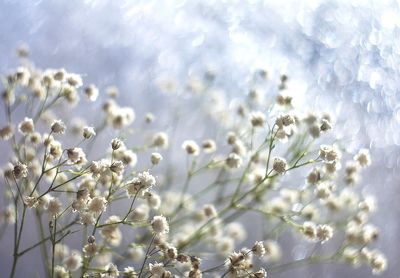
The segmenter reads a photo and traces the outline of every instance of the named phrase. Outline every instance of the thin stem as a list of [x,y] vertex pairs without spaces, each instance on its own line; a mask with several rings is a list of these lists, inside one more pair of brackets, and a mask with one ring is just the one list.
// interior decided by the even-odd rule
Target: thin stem
[[139,273],[138,278],[140,278],[144,268],[146,261],[147,261],[150,250],[151,247],[154,241],[156,235],[154,234],[152,237],[146,252],[141,268]]

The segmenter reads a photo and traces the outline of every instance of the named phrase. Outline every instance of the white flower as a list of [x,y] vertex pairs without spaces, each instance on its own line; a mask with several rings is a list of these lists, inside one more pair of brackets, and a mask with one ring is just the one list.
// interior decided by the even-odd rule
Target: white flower
[[169,225],[165,217],[161,215],[159,216],[154,216],[151,222],[151,227],[152,225],[153,232],[159,235],[167,234],[169,231]]
[[4,140],[8,140],[12,137],[14,133],[14,129],[12,125],[8,125],[4,126],[4,127],[0,129],[0,138]]
[[97,87],[92,84],[90,85],[84,89],[84,92],[86,96],[89,100],[93,102],[96,101],[97,98],[99,94],[99,89],[98,91]]
[[386,257],[382,254],[378,252],[373,252],[370,260],[369,263],[372,269],[373,274],[379,274],[386,270],[387,266],[387,261]]
[[18,128],[18,129],[23,135],[27,135],[27,134],[35,132],[34,131],[34,124],[32,119],[30,118],[25,117],[23,121],[19,123]]
[[159,163],[163,158],[161,154],[159,153],[153,153],[152,152],[151,157],[150,159],[152,164],[155,165],[159,164]]
[[317,228],[317,236],[319,240],[322,244],[331,239],[333,235],[333,228],[329,225],[318,225]]
[[82,259],[81,255],[77,252],[73,252],[64,262],[66,269],[72,272],[73,272],[77,270],[81,267],[82,263]]
[[196,142],[192,140],[187,140],[182,143],[182,147],[188,154],[196,156],[199,155],[200,151],[200,148]]
[[304,222],[300,230],[303,234],[308,240],[313,241],[316,239],[317,235],[317,228],[315,224],[315,223],[307,221],[305,222]]
[[58,134],[63,134],[65,132],[66,128],[66,127],[63,121],[61,120],[56,120],[52,123],[51,128],[52,132]]
[[230,153],[226,159],[225,162],[228,167],[232,169],[240,168],[243,162],[242,158],[238,155],[235,153]]
[[81,148],[73,148],[67,150],[67,155],[70,162],[74,164],[84,164],[86,161],[86,155]]
[[331,129],[332,127],[332,126],[329,120],[325,119],[322,119],[321,121],[320,130],[324,132],[325,132]]
[[334,187],[333,185],[326,182],[324,182],[317,185],[315,191],[315,196],[316,194],[317,198],[324,199],[328,198],[331,194]]
[[79,221],[82,225],[94,225],[96,221],[94,217],[93,213],[89,212],[83,212],[79,214],[81,215],[80,216]]
[[79,74],[68,73],[66,77],[66,79],[69,85],[74,86],[72,87],[78,88],[82,86],[82,80]]
[[120,273],[117,267],[117,266],[112,263],[109,263],[105,268],[105,273],[104,277],[111,278],[116,278],[118,277]]
[[215,205],[209,204],[207,204],[203,206],[203,211],[205,216],[209,218],[212,218],[217,216],[217,212],[214,206]]
[[18,161],[16,165],[14,165],[12,173],[13,173],[13,175],[16,179],[23,178],[27,177],[28,173],[28,169],[27,165],[24,164]]
[[49,202],[48,207],[49,208],[47,208],[50,215],[54,217],[58,215],[61,211],[62,209],[62,205],[61,201],[57,198],[52,198]]
[[142,221],[146,220],[149,216],[149,207],[145,204],[141,204],[131,212],[130,217],[131,220],[135,222]]
[[97,215],[98,215],[105,211],[106,209],[107,202],[105,198],[103,197],[95,197],[89,202],[88,206],[88,210],[93,213]]
[[137,273],[135,271],[133,267],[125,267],[123,271],[123,277],[126,278],[135,278],[137,277]]
[[211,153],[215,152],[217,148],[216,145],[215,141],[211,139],[207,139],[202,142],[202,147],[205,153]]
[[163,275],[165,271],[164,265],[163,263],[159,263],[155,262],[154,264],[150,263],[149,266],[149,270],[152,275],[152,277],[159,278],[163,277]]
[[263,127],[265,123],[266,119],[266,117],[263,112],[257,111],[256,112],[252,112],[250,116],[251,118],[251,123],[253,127]]
[[156,181],[154,177],[148,171],[144,171],[142,172],[137,174],[137,176],[128,182],[127,191],[130,196],[134,196],[136,194],[141,190],[145,191],[155,185]]
[[121,161],[114,161],[110,166],[110,170],[118,175],[122,175],[123,172],[125,167],[123,162]]
[[265,252],[265,249],[263,243],[264,242],[256,241],[253,246],[252,250],[255,256],[260,257],[264,256]]
[[161,200],[160,196],[154,193],[147,192],[145,195],[145,197],[149,206],[150,207],[154,209],[158,209],[159,208],[161,204]]
[[38,202],[37,203],[37,198],[32,196],[24,196],[23,200],[25,205],[29,208],[33,208],[37,206]]
[[337,150],[334,147],[326,145],[321,145],[320,148],[319,154],[321,158],[325,161],[325,163],[331,164],[337,162],[339,158],[339,154]]
[[70,277],[68,271],[63,267],[58,265],[54,267],[54,277],[59,278],[68,278]]
[[264,268],[260,268],[258,271],[253,273],[250,277],[253,278],[265,278],[267,277],[267,273],[265,269]]
[[276,125],[281,129],[285,127],[287,127],[293,125],[295,122],[295,118],[292,116],[288,114],[284,115],[282,115],[278,116],[275,122]]
[[85,126],[83,129],[83,137],[86,139],[88,139],[95,136],[96,134],[96,133],[93,127]]
[[169,142],[168,136],[166,133],[162,132],[157,132],[159,133],[154,134],[152,140],[152,146],[157,147],[163,148],[164,149],[168,148]]

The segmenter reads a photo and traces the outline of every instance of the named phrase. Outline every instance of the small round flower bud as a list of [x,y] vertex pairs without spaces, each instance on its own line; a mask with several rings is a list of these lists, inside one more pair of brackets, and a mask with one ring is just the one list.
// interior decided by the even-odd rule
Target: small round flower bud
[[237,138],[236,134],[232,132],[229,132],[227,136],[227,141],[229,145],[233,145],[236,142]]
[[152,113],[147,113],[145,116],[145,122],[148,124],[152,123],[153,121],[154,123],[155,117]]
[[95,243],[96,239],[95,240],[95,236],[91,235],[88,237],[88,243],[91,244]]
[[106,88],[106,92],[109,97],[111,98],[115,98],[119,95],[119,91],[117,87],[115,86],[110,86]]

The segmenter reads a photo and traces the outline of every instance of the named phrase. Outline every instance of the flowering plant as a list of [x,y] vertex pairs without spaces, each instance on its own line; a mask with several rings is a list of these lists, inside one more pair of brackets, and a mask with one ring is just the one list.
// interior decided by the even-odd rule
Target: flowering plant
[[[49,277],[262,277],[297,266],[320,263],[343,262],[353,265],[368,264],[376,275],[385,270],[387,263],[384,255],[372,247],[379,234],[378,228],[368,221],[376,206],[373,197],[360,194],[356,188],[361,173],[370,163],[369,150],[363,149],[353,156],[336,139],[329,142],[333,121],[329,115],[312,112],[302,114],[293,107],[293,97],[287,89],[288,77],[282,74],[277,81],[270,79],[266,70],[255,71],[248,93],[226,105],[212,71],[205,72],[204,77],[188,80],[185,90],[202,107],[192,113],[206,114],[203,124],[215,126],[217,133],[211,138],[200,138],[179,141],[176,129],[182,115],[176,113],[188,100],[172,93],[177,91],[176,83],[170,79],[159,82],[160,90],[176,102],[169,122],[170,129],[162,131],[153,129],[157,119],[153,111],[139,117],[144,119],[138,128],[134,109],[117,105],[118,89],[110,86],[101,97],[104,101],[101,120],[92,126],[70,118],[70,109],[87,110],[90,104],[78,105],[80,97],[94,103],[100,95],[96,85],[84,86],[80,75],[57,69],[38,70],[26,59],[27,51],[19,49],[23,65],[3,77],[3,98],[5,117],[0,130],[3,152],[12,155],[3,170],[4,206],[1,212],[1,236],[8,228],[13,230],[13,247],[9,277],[18,276],[18,262],[36,248],[41,250],[44,272]],[[287,236],[303,242],[310,250],[299,259],[290,258],[291,247],[282,242]],[[37,225],[39,233],[35,242],[25,245],[28,225]],[[261,234],[252,242],[246,241],[248,231],[259,229]],[[174,152],[180,152],[185,158],[173,161]],[[130,143],[132,137],[143,139],[141,144]],[[259,88],[270,88],[266,93]]]

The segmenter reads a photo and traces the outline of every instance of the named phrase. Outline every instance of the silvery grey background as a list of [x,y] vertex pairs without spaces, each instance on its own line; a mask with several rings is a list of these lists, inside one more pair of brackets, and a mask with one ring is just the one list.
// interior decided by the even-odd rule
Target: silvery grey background
[[[294,82],[294,91],[305,105],[333,113],[337,118],[337,134],[352,149],[370,146],[374,163],[362,183],[364,190],[378,195],[379,212],[374,216],[373,222],[382,227],[382,236],[377,244],[389,257],[389,269],[381,277],[399,277],[400,207],[399,203],[400,137],[400,71],[400,10],[397,1],[255,1],[218,1],[214,0],[174,1],[27,1],[12,1],[0,0],[0,70],[3,72],[15,67],[17,60],[13,52],[22,41],[30,46],[33,61],[40,67],[64,67],[70,71],[83,74],[85,83],[95,83],[101,88],[114,83],[120,88],[122,102],[134,105],[138,115],[150,105],[165,110],[162,99],[156,92],[155,79],[159,76],[171,76],[184,81],[190,73],[200,72],[210,66],[216,68],[220,74],[219,81],[229,97],[245,93],[247,86],[246,75],[259,66],[268,66],[272,73],[287,72]],[[370,270],[365,267],[355,270],[343,265],[336,265],[289,271],[274,277],[371,277]],[[38,261],[24,260],[20,265],[20,276],[39,266]],[[8,252],[0,250],[0,260],[1,278],[9,267]]]

